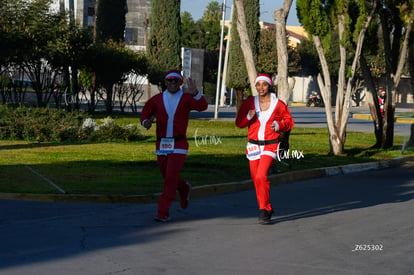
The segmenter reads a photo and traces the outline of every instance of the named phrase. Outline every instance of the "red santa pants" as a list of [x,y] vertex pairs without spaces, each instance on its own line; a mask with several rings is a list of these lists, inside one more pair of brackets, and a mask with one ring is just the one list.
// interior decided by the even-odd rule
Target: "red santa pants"
[[186,182],[182,179],[178,177],[184,164],[186,158],[186,154],[177,154],[174,153],[166,155],[158,155],[157,158],[159,168],[164,179],[163,191],[158,204],[158,215],[164,217],[169,217],[169,210],[175,198],[177,190],[179,191],[188,189]]
[[272,209],[270,202],[269,196],[270,188],[270,183],[268,180],[268,171],[274,160],[272,157],[266,155],[262,155],[260,159],[256,160],[249,161],[250,165],[250,169],[251,177],[254,182],[259,209],[264,209],[268,211]]

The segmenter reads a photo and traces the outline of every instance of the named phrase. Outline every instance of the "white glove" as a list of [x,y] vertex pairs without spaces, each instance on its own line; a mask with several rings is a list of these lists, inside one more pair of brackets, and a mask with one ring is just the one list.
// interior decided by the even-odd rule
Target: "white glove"
[[277,121],[274,121],[272,124],[272,128],[275,132],[279,131],[279,125]]

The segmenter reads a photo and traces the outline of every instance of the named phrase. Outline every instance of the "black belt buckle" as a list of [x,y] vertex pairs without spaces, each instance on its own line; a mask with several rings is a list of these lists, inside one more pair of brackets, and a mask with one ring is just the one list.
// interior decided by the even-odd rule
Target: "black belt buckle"
[[[174,138],[175,141],[182,140],[186,137],[183,135],[177,135],[179,136],[171,137],[169,138]],[[162,138],[166,138],[168,137],[163,137],[157,136],[157,141],[161,141]]]
[[278,139],[268,140],[259,140],[249,139],[248,141],[253,144],[262,146],[267,145],[274,144],[278,143]]

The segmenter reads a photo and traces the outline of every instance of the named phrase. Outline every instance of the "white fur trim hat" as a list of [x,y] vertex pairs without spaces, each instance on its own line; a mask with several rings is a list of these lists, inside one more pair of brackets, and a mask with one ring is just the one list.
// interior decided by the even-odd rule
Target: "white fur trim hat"
[[179,71],[177,70],[171,70],[169,71],[165,74],[164,80],[165,79],[171,79],[175,78],[180,80],[183,81],[183,77]]
[[273,82],[269,75],[265,74],[259,74],[256,78],[254,84],[256,85],[258,81],[263,81],[267,82],[270,86],[273,86]]

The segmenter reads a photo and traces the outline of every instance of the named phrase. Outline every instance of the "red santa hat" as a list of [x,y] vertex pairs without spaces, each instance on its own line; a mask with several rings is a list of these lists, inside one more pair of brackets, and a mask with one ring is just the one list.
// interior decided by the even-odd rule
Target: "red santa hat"
[[171,70],[166,73],[164,78],[165,80],[170,79],[178,79],[182,81],[183,81],[183,77],[180,72],[181,71],[175,70]]
[[258,81],[263,81],[267,82],[270,86],[273,86],[273,82],[269,75],[265,74],[259,74],[256,78],[254,84],[256,85]]

